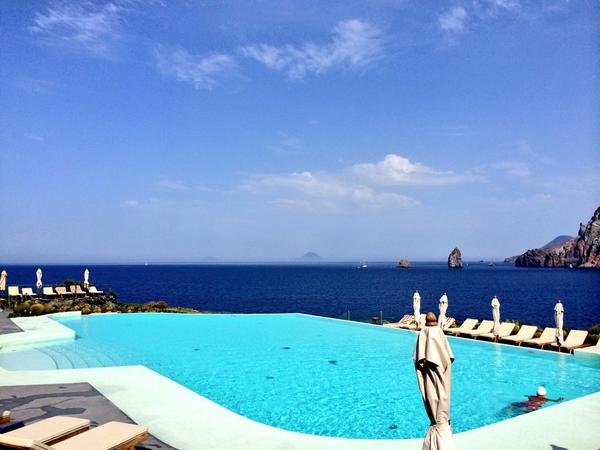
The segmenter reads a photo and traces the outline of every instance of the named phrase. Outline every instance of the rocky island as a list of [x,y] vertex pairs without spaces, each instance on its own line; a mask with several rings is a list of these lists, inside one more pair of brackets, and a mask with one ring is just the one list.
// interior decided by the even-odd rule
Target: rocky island
[[586,225],[580,223],[578,235],[568,240],[561,245],[552,247],[548,249],[540,248],[527,250],[526,252],[516,258],[515,265],[519,267],[559,267],[600,268],[600,207],[598,207],[591,218]]
[[408,268],[410,267],[410,263],[406,258],[405,260],[404,258],[399,261],[398,266],[401,268]]
[[449,255],[448,258],[448,267],[451,268],[463,268],[461,252],[456,246]]

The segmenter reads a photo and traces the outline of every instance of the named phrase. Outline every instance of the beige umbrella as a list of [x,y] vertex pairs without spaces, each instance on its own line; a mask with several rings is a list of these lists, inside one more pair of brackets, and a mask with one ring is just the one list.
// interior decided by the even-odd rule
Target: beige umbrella
[[84,272],[84,288],[87,289],[89,288],[89,270],[86,268]]
[[454,450],[454,444],[450,422],[451,374],[451,367],[454,357],[448,341],[441,328],[435,323],[428,320],[420,332],[416,344],[413,355],[419,387],[427,414],[430,420],[430,425],[423,443],[422,450]]
[[556,328],[556,340],[559,345],[562,345],[564,342],[563,326],[564,318],[564,309],[560,299],[558,299],[555,306],[554,311],[555,320]]
[[497,297],[498,296],[494,296],[491,303],[492,308],[492,312],[494,324],[493,331],[494,336],[498,337],[499,333],[500,323],[500,303]]
[[2,271],[0,274],[0,291],[4,291],[6,288],[7,271],[3,270]]
[[413,308],[415,321],[418,328],[420,321],[419,323],[420,317],[420,302],[421,298],[419,293],[416,290],[413,296]]
[[439,301],[439,318],[438,322],[440,327],[443,328],[447,320],[446,313],[448,306],[448,298],[445,292],[441,297]]
[[36,280],[36,285],[37,289],[43,288],[41,287],[43,286],[42,279],[43,273],[41,268],[38,268],[36,272],[37,282]]

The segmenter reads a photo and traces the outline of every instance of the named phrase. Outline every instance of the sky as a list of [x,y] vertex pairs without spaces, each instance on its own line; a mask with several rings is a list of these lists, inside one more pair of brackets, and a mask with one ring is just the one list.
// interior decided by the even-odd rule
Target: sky
[[439,260],[458,245],[467,260],[508,257],[542,245],[561,234],[576,234],[580,222],[587,222],[600,202],[600,1],[535,0],[397,1],[159,1],[123,0],[79,2],[3,0],[0,5],[0,263],[195,262],[208,256],[235,261],[290,260],[312,250],[328,260]]

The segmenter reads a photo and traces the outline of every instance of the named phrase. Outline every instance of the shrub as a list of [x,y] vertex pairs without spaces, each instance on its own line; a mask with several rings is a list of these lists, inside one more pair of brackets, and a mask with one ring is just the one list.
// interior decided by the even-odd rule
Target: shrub
[[88,307],[90,306],[84,306],[81,312],[83,313],[81,314],[87,315],[91,313],[92,312],[90,308]]
[[56,308],[51,304],[45,304],[44,307],[44,314],[50,314],[55,312]]
[[18,315],[23,315],[29,311],[29,305],[27,305],[24,303],[18,303],[13,309],[15,314],[16,313]]
[[168,307],[167,301],[161,300],[157,302],[156,306],[157,308],[162,310]]
[[44,313],[45,309],[44,305],[43,305],[39,303],[34,303],[29,309],[31,315],[35,315],[36,316],[40,315]]

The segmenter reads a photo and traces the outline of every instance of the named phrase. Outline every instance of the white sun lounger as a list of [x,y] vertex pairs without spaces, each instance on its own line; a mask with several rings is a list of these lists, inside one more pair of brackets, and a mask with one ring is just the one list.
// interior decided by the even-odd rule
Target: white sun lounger
[[0,434],[0,447],[6,445],[5,438],[29,439],[47,445],[51,445],[59,441],[76,435],[89,429],[91,420],[67,416],[56,416],[50,418],[41,420],[36,422],[8,432]]
[[8,289],[8,297],[9,301],[11,298],[22,298],[22,294],[19,291],[19,287],[17,286],[9,286]]
[[[385,327],[396,328],[400,328],[404,327],[404,325],[408,326],[411,321],[415,319],[413,315],[404,315],[398,322],[392,323],[388,323],[384,324]],[[90,287],[90,293],[91,291],[91,287]]]
[[566,349],[570,353],[572,353],[573,349],[583,347],[586,338],[588,334],[588,332],[584,330],[571,330],[563,344],[559,347],[557,343],[553,342],[551,345],[556,348],[560,351],[560,349]]
[[[504,322],[500,324],[498,337],[499,339],[510,336],[514,329],[516,325],[515,323],[508,322]],[[496,337],[493,332],[482,334],[481,333],[480,337],[488,339],[495,339]]]
[[556,328],[548,327],[543,330],[543,331],[540,337],[526,340],[525,343],[531,345],[536,345],[542,349],[544,348],[544,346],[552,344],[556,339]]
[[502,336],[501,341],[508,342],[516,343],[520,346],[523,342],[529,339],[533,338],[537,330],[537,326],[527,325],[522,325],[516,335],[503,337]]
[[118,422],[109,422],[93,429],[81,433],[74,436],[51,445],[48,445],[30,438],[9,437],[5,434],[0,436],[0,443],[3,447],[1,448],[24,450],[129,450],[145,441],[148,437],[148,429],[142,426]]
[[457,335],[464,332],[472,330],[477,324],[479,322],[475,319],[467,318],[461,325],[460,327],[455,327],[445,330],[447,333]]
[[454,324],[455,322],[455,318],[451,317],[447,317],[445,323],[441,329],[445,331],[451,328]]
[[34,293],[32,289],[33,288],[22,288],[21,291],[22,296],[32,298],[37,297],[37,294]]
[[99,290],[94,286],[89,286],[88,291],[89,294],[96,295],[103,294],[104,292]]
[[47,298],[51,298],[56,297],[57,294],[54,291],[52,287],[43,287],[43,291],[42,292],[43,296]]
[[586,347],[585,348],[581,348],[578,350],[578,354],[580,352],[589,353],[600,354],[600,338],[595,345]]
[[461,335],[470,336],[475,338],[480,335],[487,333],[488,333],[493,330],[493,328],[494,322],[490,320],[483,320],[475,330],[467,330],[460,333]]

